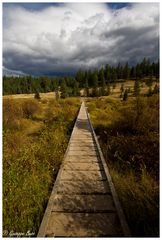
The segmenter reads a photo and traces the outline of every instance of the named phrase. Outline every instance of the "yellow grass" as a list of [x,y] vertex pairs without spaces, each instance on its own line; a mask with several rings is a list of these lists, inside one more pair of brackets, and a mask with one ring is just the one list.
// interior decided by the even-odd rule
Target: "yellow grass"
[[[34,98],[35,93],[34,95],[34,93],[30,94],[22,94],[8,95],[3,96],[4,99],[12,98],[13,99],[25,99]],[[54,99],[55,97],[55,93],[53,92],[50,92],[46,93],[40,93],[41,100],[42,99]]]
[[115,98],[111,95],[107,97],[93,98],[87,98],[88,111],[89,111],[93,126],[97,135],[106,161],[107,161],[115,187],[118,194],[130,228],[133,236],[136,237],[159,237],[159,182],[158,178],[159,166],[159,132],[158,128],[159,100],[159,94],[148,97],[140,96],[139,98],[129,97],[127,101],[117,98]]
[[[69,100],[61,100],[57,101],[53,98],[43,103],[32,98],[31,99],[31,93],[29,98],[4,98],[3,103],[4,104],[3,109],[4,112],[3,117],[3,229],[4,233],[17,232],[25,233],[28,231],[33,232],[35,237],[36,236],[44,213],[47,202],[61,162],[63,158],[74,122],[79,106],[77,99]],[[24,103],[28,103],[28,107],[32,106],[32,102],[39,110],[35,112],[29,118],[24,113]],[[49,94],[44,94],[44,96],[49,96]]]

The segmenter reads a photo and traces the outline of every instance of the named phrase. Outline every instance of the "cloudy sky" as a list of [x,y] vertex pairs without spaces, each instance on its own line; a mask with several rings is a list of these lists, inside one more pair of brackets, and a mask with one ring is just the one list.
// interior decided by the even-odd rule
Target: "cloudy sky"
[[29,3],[3,3],[3,68],[7,70],[13,70],[32,75],[51,75],[72,73],[81,68],[86,68],[100,67],[106,64],[115,64],[119,62],[125,62],[129,61],[132,65],[146,57],[154,61],[158,60],[159,56],[159,3],[112,3],[110,4],[102,3],[37,3],[33,4]]

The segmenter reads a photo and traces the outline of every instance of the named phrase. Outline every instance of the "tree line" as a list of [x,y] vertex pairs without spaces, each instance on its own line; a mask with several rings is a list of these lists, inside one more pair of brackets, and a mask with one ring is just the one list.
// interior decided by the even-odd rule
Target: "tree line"
[[28,76],[17,77],[11,76],[12,77],[3,76],[3,95],[14,94],[48,92],[54,91],[56,92],[61,91],[61,97],[64,98],[71,96],[80,96],[80,89],[84,89],[84,94],[87,96],[102,96],[110,94],[110,83],[123,82],[129,79],[132,80],[139,81],[146,78],[146,81],[152,81],[154,78],[159,79],[159,61],[151,63],[149,59],[144,58],[142,62],[138,63],[134,66],[130,66],[128,62],[123,65],[119,63],[115,66],[108,65],[108,64],[98,69],[88,70],[78,70],[74,76],[58,77],[54,77],[42,76],[38,77]]

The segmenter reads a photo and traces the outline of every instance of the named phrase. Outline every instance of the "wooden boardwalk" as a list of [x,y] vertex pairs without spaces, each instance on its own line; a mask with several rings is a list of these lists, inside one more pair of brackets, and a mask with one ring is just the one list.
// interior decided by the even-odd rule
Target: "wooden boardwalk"
[[89,119],[89,117],[83,101],[68,145],[68,147],[64,159],[60,169],[49,200],[41,225],[38,233],[38,237],[118,237],[131,236],[121,207],[117,196],[106,164],[96,137]]

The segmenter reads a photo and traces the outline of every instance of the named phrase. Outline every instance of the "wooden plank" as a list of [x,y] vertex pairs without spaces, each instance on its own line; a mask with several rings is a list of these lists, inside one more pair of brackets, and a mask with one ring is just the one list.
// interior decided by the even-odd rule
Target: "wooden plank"
[[99,181],[106,180],[106,177],[103,171],[92,171],[88,172],[86,171],[77,171],[63,170],[61,174],[61,180],[82,181]]
[[79,170],[86,171],[98,171],[103,170],[103,166],[98,163],[94,162],[96,163],[89,162],[91,163],[83,162],[64,162],[63,169],[66,170],[74,170],[72,171],[76,170],[77,172],[77,170],[81,171]]
[[93,155],[94,156],[90,156],[82,155],[78,157],[78,155],[70,155],[70,156],[68,155],[65,160],[65,162],[74,162],[78,163],[76,162],[80,163],[78,162],[82,163],[80,162],[90,163],[101,162],[99,158],[98,157]]
[[119,224],[117,216],[115,213],[60,213],[52,212],[51,215],[47,229],[46,233],[46,237],[79,237],[77,236],[84,237],[116,237],[120,237],[122,236],[122,232],[120,226],[119,228]]
[[93,150],[88,150],[82,149],[84,150],[69,150],[68,156],[69,155],[70,156],[74,155],[78,155],[78,157],[80,156],[84,156],[82,155],[87,156],[96,156],[97,155],[97,151]]
[[79,147],[77,146],[86,147],[95,147],[96,149],[96,144],[95,146],[92,140],[92,142],[84,143],[86,142],[75,141],[74,143],[74,141],[70,143],[70,147],[76,147],[74,146]]
[[75,143],[75,146],[71,146],[70,144],[69,151],[84,151],[88,152],[95,151],[95,153],[97,149],[96,146],[92,145],[92,146],[83,145],[83,146],[79,144],[77,146]]
[[112,196],[108,195],[97,195],[93,194],[89,195],[83,195],[59,194],[55,194],[53,197],[53,205],[51,209],[52,211],[59,212],[114,212],[115,210],[114,204],[113,201]]
[[57,188],[57,193],[62,194],[101,194],[106,194],[110,193],[110,189],[108,184],[107,181],[93,181],[89,182],[85,181],[65,181],[61,180]]

